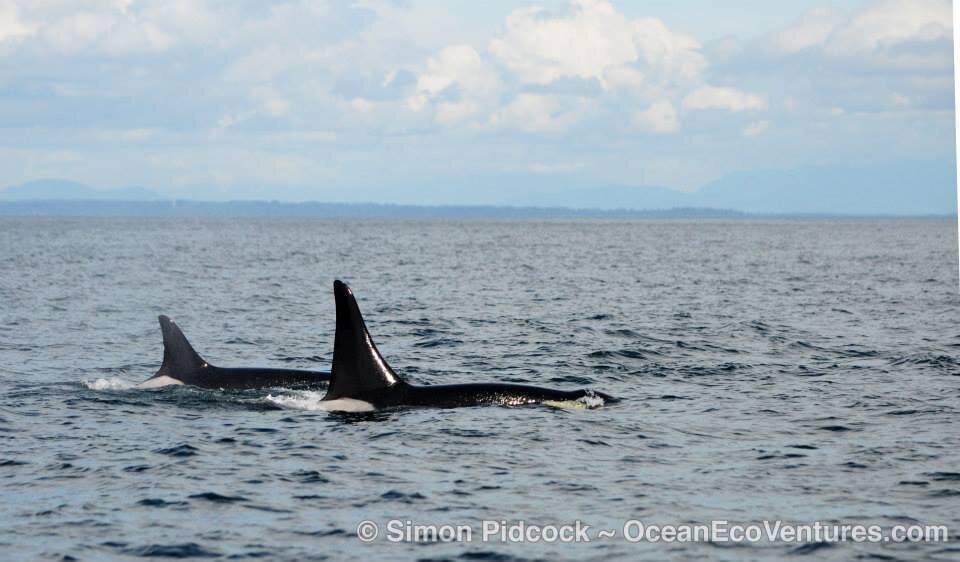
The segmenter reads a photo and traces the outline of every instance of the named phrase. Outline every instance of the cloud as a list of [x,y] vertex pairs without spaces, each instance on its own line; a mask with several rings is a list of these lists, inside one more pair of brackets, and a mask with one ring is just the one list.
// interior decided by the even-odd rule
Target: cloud
[[844,20],[843,16],[832,10],[819,8],[810,11],[803,15],[790,26],[773,35],[772,42],[778,51],[785,53],[792,53],[809,48],[823,45],[836,28],[840,26]]
[[[171,22],[162,21],[150,6],[140,10],[131,9],[127,2],[89,4],[81,9],[63,10],[55,3],[19,3],[25,21],[20,22],[21,35],[28,34],[34,36],[40,46],[64,54],[76,54],[86,52],[96,52],[119,57],[166,51],[178,43],[176,26]],[[8,27],[11,13],[15,23],[19,19],[17,6],[8,3],[0,8],[0,29]]]
[[532,133],[553,133],[562,131],[583,118],[586,108],[586,102],[581,98],[576,98],[569,100],[556,96],[526,93],[522,93],[517,96],[502,110],[493,116],[491,124],[495,126],[502,126]]
[[[9,183],[57,173],[92,183],[156,185],[202,183],[313,186],[319,176],[333,186],[362,181],[385,183],[461,174],[499,173],[577,162],[576,173],[592,180],[692,188],[735,167],[778,166],[846,158],[940,157],[953,143],[952,25],[947,0],[859,0],[801,14],[786,27],[708,41],[680,31],[705,27],[695,22],[706,8],[598,0],[547,3],[548,9],[486,2],[472,7],[386,0],[222,2],[218,0],[125,0],[94,2],[0,0],[0,52],[7,62],[0,108],[2,163]],[[69,163],[44,157],[52,152],[75,155]],[[753,14],[741,12],[737,31],[747,28]],[[713,35],[726,33],[720,20]]]
[[686,95],[683,100],[683,108],[697,110],[708,109],[722,109],[733,112],[764,110],[768,107],[766,101],[760,96],[743,92],[733,88],[712,86],[702,86]]
[[517,10],[508,17],[506,23],[507,31],[503,36],[491,39],[489,51],[524,82],[547,84],[563,77],[602,80],[605,69],[637,61],[639,54],[626,18],[614,10],[607,2],[578,2],[571,16],[551,18],[545,15],[542,9],[534,7]]
[[633,122],[637,128],[648,131],[658,133],[672,133],[677,131],[679,126],[676,110],[673,105],[669,100],[659,100],[644,110],[635,112],[633,116]]
[[[471,123],[478,131],[503,128],[533,133],[556,134],[592,115],[632,124],[637,129],[661,133],[678,131],[680,125],[676,108],[683,99],[685,109],[719,108],[735,111],[763,109],[766,103],[758,96],[730,88],[708,87],[702,78],[708,63],[694,37],[672,31],[659,18],[629,18],[604,0],[577,0],[565,11],[556,14],[537,7],[517,9],[506,18],[505,29],[489,41],[485,52],[466,45],[448,46],[430,57],[417,77],[415,91],[407,100],[407,107],[416,112],[431,110],[437,122],[451,127]],[[639,103],[648,106],[642,111],[633,110]]]
[[407,101],[407,106],[416,113],[428,108],[433,108],[437,122],[449,125],[463,122],[478,116],[494,99],[500,87],[500,81],[498,76],[471,46],[458,45],[445,48],[428,60],[425,71],[418,76],[414,93]]
[[952,65],[952,60],[937,44],[952,42],[953,23],[951,5],[948,0],[878,0],[849,15],[822,9],[813,10],[800,18],[793,24],[773,35],[772,42],[781,53],[794,53],[814,50],[826,57],[844,59],[874,66],[901,67],[908,69],[941,68]]
[[[814,112],[822,117],[830,114],[831,108],[843,108],[847,115],[866,113],[878,116],[921,111],[945,112],[953,109],[953,65],[952,16],[950,2],[946,0],[876,0],[847,13],[836,10],[819,9],[808,12],[784,28],[730,50],[722,57],[717,57],[719,74],[753,80],[740,82],[752,88],[761,88],[768,99],[791,99],[795,115],[809,120]],[[781,132],[784,121],[777,119]]]
[[5,42],[11,42],[33,33],[35,28],[21,20],[17,4],[11,0],[0,1],[0,46]]
[[522,82],[545,85],[564,78],[596,80],[606,89],[624,85],[638,86],[649,80],[661,83],[670,83],[696,80],[706,64],[697,41],[693,37],[671,31],[660,20],[653,18],[629,19],[605,0],[577,0],[568,15],[552,16],[540,8],[527,8],[516,10],[506,18],[506,32],[489,42],[489,52],[494,56]]
[[883,0],[867,7],[836,28],[825,42],[826,51],[831,54],[846,55],[893,48],[901,44],[915,41],[922,42],[952,39],[952,14],[950,2],[945,0]]

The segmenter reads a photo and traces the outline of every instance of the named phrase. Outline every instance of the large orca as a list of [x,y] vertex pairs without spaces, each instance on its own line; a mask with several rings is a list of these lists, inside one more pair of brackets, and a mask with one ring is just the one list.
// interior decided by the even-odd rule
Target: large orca
[[586,390],[563,391],[525,385],[489,383],[417,386],[405,382],[387,363],[377,349],[366,327],[353,293],[347,285],[338,280],[334,282],[336,309],[336,332],[330,384],[324,398],[325,410],[357,412],[404,406],[419,406],[444,408],[485,405],[502,405],[513,406],[535,404],[580,407],[596,406],[617,400],[605,394]]
[[166,316],[160,315],[159,320],[163,336],[164,350],[163,364],[154,376],[140,384],[138,388],[152,388],[170,385],[190,385],[204,388],[225,389],[247,389],[273,387],[300,388],[314,388],[329,383],[330,373],[288,369],[244,368],[222,368],[211,365],[195,351],[177,325]]

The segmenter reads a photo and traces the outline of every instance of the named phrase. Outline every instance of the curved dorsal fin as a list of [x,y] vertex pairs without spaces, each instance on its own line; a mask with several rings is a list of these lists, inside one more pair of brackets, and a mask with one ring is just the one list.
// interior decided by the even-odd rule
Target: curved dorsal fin
[[163,335],[164,351],[163,363],[154,377],[167,376],[179,380],[185,375],[206,367],[208,363],[194,350],[178,326],[165,315],[159,315],[159,321]]
[[380,354],[368,332],[351,289],[338,279],[334,284],[334,290],[336,306],[336,331],[330,383],[324,400],[361,397],[367,393],[385,389],[403,383],[402,379],[393,371]]

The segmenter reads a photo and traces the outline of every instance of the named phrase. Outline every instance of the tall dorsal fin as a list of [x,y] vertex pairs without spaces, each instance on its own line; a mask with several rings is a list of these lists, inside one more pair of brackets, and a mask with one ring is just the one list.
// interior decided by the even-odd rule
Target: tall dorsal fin
[[379,353],[367,329],[351,289],[338,279],[334,284],[334,290],[336,306],[336,331],[330,383],[324,400],[361,397],[367,393],[385,389],[404,382],[390,367]]
[[163,335],[164,351],[163,363],[154,377],[167,376],[179,380],[185,375],[196,371],[209,365],[193,348],[177,325],[165,315],[159,315],[159,321]]

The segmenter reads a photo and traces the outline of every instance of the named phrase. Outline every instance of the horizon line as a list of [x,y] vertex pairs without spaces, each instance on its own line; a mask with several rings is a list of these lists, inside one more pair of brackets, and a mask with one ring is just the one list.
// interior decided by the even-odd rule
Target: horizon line
[[[262,218],[419,219],[432,218],[483,219],[488,218],[511,219],[622,219],[639,218],[744,219],[784,219],[788,218],[809,219],[929,218],[936,219],[958,218],[956,211],[940,213],[909,213],[777,212],[753,212],[730,208],[683,206],[656,208],[592,208],[561,206],[502,205],[486,204],[411,204],[367,201],[361,202],[335,202],[318,200],[288,201],[264,199],[208,200],[175,197],[138,200],[134,199],[94,199],[76,198],[0,199],[0,217],[55,217],[204,218]],[[410,213],[393,215],[278,214],[250,212],[239,214],[204,212],[204,208],[217,207],[281,207],[321,206],[330,211],[339,208],[358,210],[367,207]],[[80,205],[84,207],[78,214],[68,214],[65,205]],[[33,212],[23,214],[9,213],[19,207],[33,207]],[[427,215],[416,216],[415,211],[433,211]],[[469,215],[456,215],[458,211],[468,211]],[[178,209],[183,213],[176,213],[178,204],[187,207]],[[147,212],[135,213],[135,207]],[[478,214],[485,211],[494,213],[490,215]],[[451,213],[447,217],[435,213]]]

